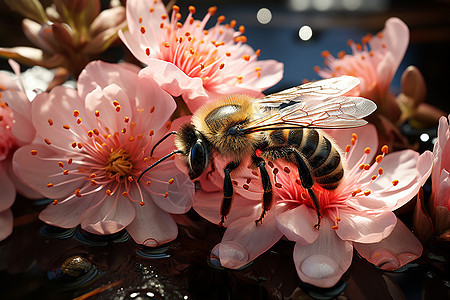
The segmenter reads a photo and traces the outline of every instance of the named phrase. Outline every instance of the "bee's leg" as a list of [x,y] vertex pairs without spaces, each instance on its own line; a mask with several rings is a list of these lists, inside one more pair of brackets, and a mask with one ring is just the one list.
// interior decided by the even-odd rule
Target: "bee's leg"
[[264,192],[263,195],[262,207],[262,211],[260,216],[255,222],[256,225],[261,224],[264,217],[267,211],[271,208],[272,204],[273,197],[272,186],[269,175],[266,169],[265,165],[265,161],[261,158],[256,156],[252,156],[253,164],[259,168]]
[[223,226],[223,224],[227,215],[229,214],[231,207],[232,200],[233,194],[233,185],[231,180],[230,173],[239,166],[239,162],[233,162],[235,161],[228,163],[224,170],[224,177],[223,194],[223,198],[221,204],[220,212],[221,216],[221,220],[219,224],[221,226]]
[[299,154],[297,150],[292,149],[292,153],[294,156],[295,160],[299,173],[300,180],[303,188],[307,189],[310,197],[314,204],[317,213],[318,221],[314,226],[316,229],[320,229],[320,225],[322,217],[320,213],[320,208],[318,200],[312,188],[314,181],[310,171],[303,157]]

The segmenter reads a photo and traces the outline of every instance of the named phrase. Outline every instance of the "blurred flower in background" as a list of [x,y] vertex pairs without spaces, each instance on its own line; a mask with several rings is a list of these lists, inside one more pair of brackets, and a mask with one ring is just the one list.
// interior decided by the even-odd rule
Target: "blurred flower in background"
[[[34,189],[54,201],[40,213],[39,218],[49,224],[64,228],[71,228],[81,224],[82,229],[98,235],[113,234],[125,228],[137,243],[149,246],[157,246],[177,238],[178,228],[170,214],[183,214],[190,208],[193,195],[193,184],[186,175],[177,170],[173,161],[165,161],[151,172],[147,172],[140,183],[135,182],[143,169],[158,159],[162,152],[156,152],[151,158],[149,149],[172,127],[168,120],[175,108],[174,100],[152,80],[138,74],[139,67],[110,64],[97,61],[89,64],[81,74],[76,89],[57,86],[48,93],[40,93],[32,103],[31,119],[36,129],[38,138],[35,143],[18,148],[14,156],[14,171],[20,178]],[[166,143],[157,150],[168,153],[173,144]]]
[[401,125],[406,121],[413,120],[415,127],[424,128],[435,125],[439,117],[445,113],[430,105],[423,103],[426,97],[426,84],[420,71],[414,66],[407,67],[402,76],[402,91],[397,97],[391,92],[390,87],[392,80],[400,65],[409,44],[409,30],[406,24],[398,18],[391,18],[386,21],[384,30],[373,36],[369,34],[362,38],[361,43],[356,43],[351,40],[347,42],[352,50],[352,54],[347,54],[343,51],[339,52],[336,59],[327,51],[323,52],[325,68],[316,68],[317,73],[324,78],[346,75],[358,77],[362,83],[352,93],[365,97],[375,102],[378,107],[377,111],[366,119],[377,127],[380,142],[388,145],[393,149],[403,149],[412,147],[400,129]]
[[432,192],[429,200],[425,201],[423,194],[418,194],[417,201],[414,217],[414,228],[418,236],[422,242],[429,242],[433,235],[439,238],[450,241],[450,128],[449,126],[450,116],[446,117],[441,117],[439,121],[438,136],[433,149],[432,187]]
[[[52,5],[44,9],[39,0],[5,0],[11,9],[20,12],[25,18],[23,22],[23,30],[28,39],[34,43],[38,48],[22,47],[0,48],[0,55],[30,65],[39,65],[50,69],[63,66],[72,76],[77,77],[86,64],[103,52],[116,40],[118,30],[126,26],[125,13],[125,8],[119,4],[100,12],[100,0],[54,0]],[[111,1],[112,5],[118,1]]]
[[127,12],[128,30],[119,33],[122,40],[137,59],[150,67],[146,69],[148,76],[152,77],[160,84],[162,88],[175,97],[181,96],[188,107],[187,115],[193,112],[201,105],[222,95],[231,94],[247,94],[255,97],[260,96],[262,91],[274,85],[281,80],[283,73],[283,64],[273,60],[258,60],[260,50],[254,50],[246,44],[247,38],[243,34],[245,30],[244,26],[235,29],[236,21],[232,20],[226,25],[224,15],[219,16],[215,25],[209,29],[205,28],[206,24],[216,13],[218,7],[210,7],[205,17],[201,20],[194,19],[195,7],[189,6],[189,14],[182,23],[178,5],[173,5],[171,15],[166,9],[161,1],[150,1],[128,0],[127,5]]

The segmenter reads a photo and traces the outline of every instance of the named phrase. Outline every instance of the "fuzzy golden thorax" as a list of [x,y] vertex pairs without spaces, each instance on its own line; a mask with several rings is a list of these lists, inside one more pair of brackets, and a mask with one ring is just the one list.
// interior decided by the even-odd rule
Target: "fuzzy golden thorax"
[[220,155],[240,161],[245,156],[250,154],[254,151],[256,146],[261,141],[262,133],[256,133],[246,134],[242,133],[234,135],[227,133],[230,128],[234,126],[239,128],[244,126],[253,119],[256,112],[250,96],[240,95],[230,95],[216,100],[199,108],[193,115],[192,122],[196,129],[202,133],[214,147]]

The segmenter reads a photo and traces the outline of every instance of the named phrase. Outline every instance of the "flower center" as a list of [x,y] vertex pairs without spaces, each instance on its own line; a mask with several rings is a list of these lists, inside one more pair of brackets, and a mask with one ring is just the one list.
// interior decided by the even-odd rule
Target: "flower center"
[[130,155],[125,152],[124,150],[120,149],[113,151],[109,156],[108,160],[106,164],[106,171],[110,173],[110,177],[118,176],[122,177],[123,176],[127,176],[132,175],[133,171],[133,165],[130,160]]

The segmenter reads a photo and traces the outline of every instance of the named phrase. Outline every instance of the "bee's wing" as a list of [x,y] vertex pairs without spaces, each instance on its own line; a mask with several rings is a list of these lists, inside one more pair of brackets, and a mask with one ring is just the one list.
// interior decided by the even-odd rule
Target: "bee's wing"
[[361,119],[376,110],[376,104],[367,99],[360,97],[341,96],[359,83],[357,78],[346,76],[342,76],[309,83],[280,92],[260,99],[254,100],[254,104],[265,114],[247,124],[243,130],[248,132],[283,127],[294,127],[333,128],[344,128],[360,126],[368,123]]
[[338,77],[334,77],[304,84],[299,86],[293,87],[277,93],[272,94],[262,98],[254,100],[254,103],[260,107],[263,111],[267,109],[279,109],[299,102],[316,100],[317,101],[340,96],[357,86],[360,82],[358,78],[350,76],[342,76]]

